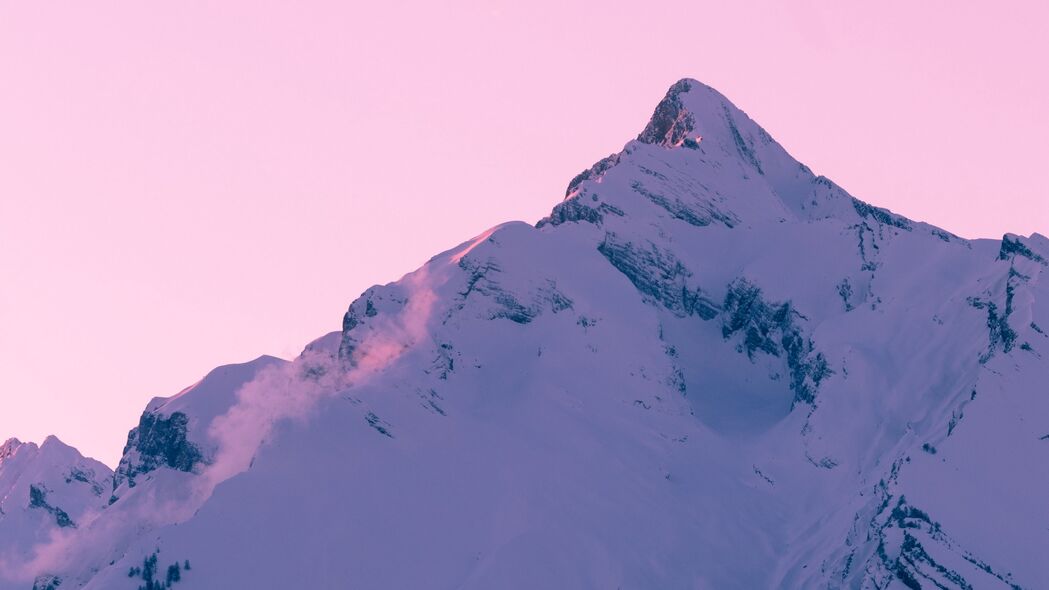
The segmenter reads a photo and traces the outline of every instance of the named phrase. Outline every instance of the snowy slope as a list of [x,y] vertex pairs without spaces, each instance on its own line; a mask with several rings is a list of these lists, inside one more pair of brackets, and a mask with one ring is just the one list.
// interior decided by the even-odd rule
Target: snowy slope
[[113,475],[110,469],[97,461],[83,457],[73,448],[51,435],[40,446],[10,438],[0,446],[0,571],[17,571],[33,559],[33,547],[74,534],[85,515],[102,507]]
[[969,241],[860,201],[793,159],[761,128],[719,93],[691,79],[674,84],[639,137],[571,181],[566,198],[539,224],[506,223],[436,257],[398,282],[371,288],[349,306],[341,331],[319,338],[291,363],[267,357],[218,370],[178,396],[149,403],[100,506],[60,543],[15,537],[29,567],[2,566],[0,588],[136,588],[157,582],[179,588],[1049,588],[1049,567],[1041,557],[1049,548],[1049,399],[1042,384],[1049,378],[1049,293],[1039,277],[1049,266],[1049,239],[1039,235]]

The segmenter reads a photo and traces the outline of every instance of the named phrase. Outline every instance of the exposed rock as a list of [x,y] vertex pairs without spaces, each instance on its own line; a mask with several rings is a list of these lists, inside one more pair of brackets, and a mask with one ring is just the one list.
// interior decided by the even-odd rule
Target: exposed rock
[[341,340],[338,355],[339,359],[344,360],[350,360],[355,349],[354,343],[350,336],[350,332],[360,324],[360,319],[352,305],[344,315],[342,325],[342,332],[343,336]]
[[[885,497],[883,511],[876,516],[878,545],[868,567],[871,573],[881,571],[883,579],[896,579],[908,588],[919,590],[924,587],[971,589],[992,586],[1020,590],[1020,586],[1014,583],[1009,575],[999,572],[969,552],[959,547],[926,512],[908,503],[903,495],[891,503],[892,498]],[[950,563],[939,558],[933,556],[951,556]]]
[[18,438],[8,438],[0,447],[0,462],[12,456],[23,443]]
[[692,82],[688,80],[681,80],[671,86],[664,98],[658,104],[648,124],[638,137],[639,142],[660,145],[668,147],[675,147],[683,142],[687,135],[693,131],[695,123],[694,115],[685,108],[679,96],[692,89]]
[[397,288],[387,286],[374,286],[365,291],[362,295],[352,302],[343,318],[341,336],[337,355],[339,360],[351,366],[356,363],[354,353],[360,345],[358,334],[360,326],[382,313],[392,313],[403,308],[408,301]]
[[480,261],[470,257],[463,257],[459,262],[459,267],[468,273],[466,288],[460,295],[460,302],[456,308],[461,310],[469,297],[478,295],[494,303],[486,314],[489,319],[508,319],[519,324],[528,324],[546,310],[556,313],[572,307],[572,300],[561,292],[554,281],[548,280],[542,285],[531,289],[524,293],[517,293],[502,286],[497,278],[501,270],[497,262],[491,259]]
[[48,491],[43,484],[32,484],[30,487],[30,508],[37,508],[42,509],[54,516],[57,525],[62,528],[76,528],[76,525],[66,512],[60,508],[52,505],[48,503],[47,498]]
[[862,217],[866,219],[873,219],[879,223],[899,228],[908,231],[913,231],[913,226],[909,220],[886,209],[874,206],[858,199],[853,198],[852,203],[857,213]]
[[1005,234],[1003,237],[998,257],[999,260],[1010,260],[1017,256],[1023,257],[1043,265],[1049,265],[1045,258],[1034,252],[1026,245],[1022,241],[1021,237],[1011,234]]
[[853,291],[851,284],[848,278],[844,278],[837,286],[837,291],[843,302],[845,311],[851,311],[855,308],[852,303]]
[[[568,222],[585,222],[600,226],[606,214],[622,217],[625,213],[615,206],[602,202],[596,206],[592,206],[584,200],[583,195],[575,195],[563,201],[553,208],[549,216],[540,220],[535,227],[542,227],[546,225],[556,226]],[[597,199],[595,195],[591,195],[593,202]]]
[[706,320],[712,319],[718,312],[718,306],[699,289],[690,288],[685,280],[693,275],[683,264],[668,251],[661,250],[658,246],[650,243],[647,247],[640,247],[628,242],[623,242],[613,233],[608,233],[598,248],[599,252],[618,270],[625,275],[642,294],[659,303],[679,316],[697,315]]
[[980,358],[980,363],[986,363],[996,352],[1001,351],[1007,353],[1012,350],[1019,335],[1008,321],[1014,310],[1014,299],[1017,287],[1030,278],[1011,267],[1006,281],[1004,301],[1001,306],[993,300],[976,297],[968,297],[967,301],[971,307],[981,310],[986,310],[987,314],[986,324],[988,329],[988,348]]
[[688,204],[677,198],[669,198],[646,188],[640,181],[634,181],[631,185],[634,191],[643,196],[651,202],[665,210],[673,217],[694,226],[701,227],[709,225],[714,221],[724,224],[728,229],[733,227],[740,221],[732,215],[721,212],[708,201],[695,200]]
[[162,467],[188,472],[192,471],[204,459],[200,449],[187,438],[188,417],[183,412],[174,412],[167,417],[147,411],[141,415],[139,425],[129,432],[128,441],[114,477],[114,489],[126,481],[130,487],[134,487],[136,477]]
[[43,575],[36,578],[32,587],[32,590],[57,590],[63,581],[60,577],[51,575]]
[[764,174],[761,163],[749,142],[744,139],[740,132],[728,107],[723,105],[724,115],[727,123],[735,146],[742,159],[749,163],[756,169],[759,174]]
[[794,394],[794,402],[813,403],[818,389],[823,379],[833,374],[822,353],[815,352],[812,341],[804,337],[794,318],[801,317],[788,302],[778,304],[767,302],[763,297],[760,289],[745,279],[741,278],[730,284],[722,307],[723,313],[722,335],[726,340],[738,333],[743,333],[743,338],[739,349],[753,359],[755,353],[762,352],[772,356],[784,358],[791,377],[790,387]]
[[621,154],[617,153],[608,156],[600,160],[590,168],[580,173],[571,180],[566,190],[566,197],[570,196],[583,181],[599,177],[607,170],[618,164]]
[[72,467],[64,479],[67,484],[75,481],[88,484],[92,487],[92,493],[97,496],[101,496],[104,490],[102,486],[99,482],[100,478],[93,469],[81,467]]
[[384,436],[391,438],[394,438],[390,430],[390,424],[387,422],[381,419],[375,414],[371,412],[368,412],[365,418],[368,425]]

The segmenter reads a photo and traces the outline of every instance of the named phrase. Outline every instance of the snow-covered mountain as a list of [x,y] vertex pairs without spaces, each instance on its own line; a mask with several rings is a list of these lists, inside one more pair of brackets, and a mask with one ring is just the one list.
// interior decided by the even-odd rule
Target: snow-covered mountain
[[84,457],[75,449],[61,442],[57,437],[50,436],[40,445],[25,443],[13,438],[0,445],[0,572],[15,572],[33,559],[36,549],[58,539],[73,535],[86,515],[104,506],[114,473],[102,463]]
[[722,94],[692,79],[674,83],[640,136],[570,181],[566,198],[535,226],[517,222],[500,225],[436,257],[395,283],[371,288],[349,306],[341,330],[318,339],[290,363],[268,357],[220,368],[175,397],[153,400],[140,418],[114,476],[71,451],[44,462],[45,449],[10,443],[1,454],[0,588],[465,588],[1049,588],[1049,395],[1049,292],[1040,275],[1049,267],[1049,240],[1040,234],[971,241],[858,200],[798,162]]

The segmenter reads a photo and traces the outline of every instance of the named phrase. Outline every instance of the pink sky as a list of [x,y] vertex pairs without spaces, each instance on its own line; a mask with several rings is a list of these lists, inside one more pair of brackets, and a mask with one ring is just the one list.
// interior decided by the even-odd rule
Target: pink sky
[[366,286],[396,279],[434,254],[505,220],[537,220],[561,198],[568,179],[636,135],[671,82],[691,76],[722,90],[801,160],[864,199],[968,237],[1000,237],[1004,231],[1049,233],[1049,202],[1044,177],[1049,158],[1048,12],[1041,2],[744,3],[687,1],[619,7],[615,3],[515,2],[230,2],[0,2],[0,324],[0,435],[39,441],[51,433],[112,465],[148,399],[175,393],[217,365],[248,360],[264,353],[292,357],[312,338],[338,328],[343,310]]

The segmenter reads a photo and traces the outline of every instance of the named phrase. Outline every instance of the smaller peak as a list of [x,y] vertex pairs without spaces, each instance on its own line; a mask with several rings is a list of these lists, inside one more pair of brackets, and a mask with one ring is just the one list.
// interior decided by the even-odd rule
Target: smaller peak
[[279,364],[288,363],[285,359],[266,354],[263,354],[248,362],[249,365],[259,364],[263,365],[274,364],[274,363]]
[[13,437],[8,439],[2,444],[0,444],[0,462],[13,455],[20,448],[27,445],[31,445],[33,443],[24,443],[17,438]]
[[41,447],[50,446],[54,446],[66,447],[70,446],[62,442],[56,435],[52,434],[47,436],[41,444]]
[[325,335],[315,339],[306,345],[300,357],[310,353],[318,352],[316,353],[326,352],[332,354],[337,354],[342,336],[342,331],[332,331]]
[[39,446],[41,454],[63,462],[77,459],[82,456],[78,450],[62,441],[57,436],[52,434],[46,437]]
[[1041,252],[1049,257],[1049,237],[1046,236],[1037,232],[1034,232],[1026,238],[1027,242],[1032,245],[1030,246],[1034,249]]
[[[1011,260],[1018,256],[1029,259],[1045,266],[1049,266],[1049,260],[1044,256],[1032,249],[1032,244],[1037,250],[1039,243],[1045,238],[1037,234],[1032,234],[1031,238],[1025,238],[1013,233],[1007,233],[1003,235],[998,260]],[[1036,236],[1043,239],[1039,241]]]

